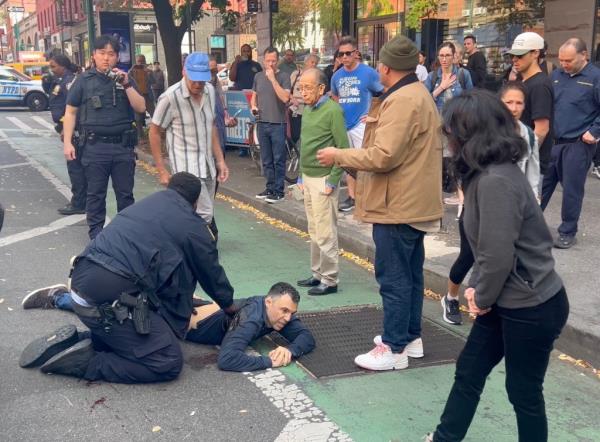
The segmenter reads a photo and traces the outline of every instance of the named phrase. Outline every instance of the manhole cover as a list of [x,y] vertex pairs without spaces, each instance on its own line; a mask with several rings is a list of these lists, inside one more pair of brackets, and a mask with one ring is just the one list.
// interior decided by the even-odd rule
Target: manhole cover
[[[354,363],[354,358],[359,354],[367,352],[373,348],[373,337],[381,333],[383,320],[383,310],[379,307],[367,307],[345,308],[322,312],[304,313],[297,315],[312,332],[317,345],[314,351],[298,359],[298,363],[316,378],[321,378],[354,374],[373,373],[358,367]],[[438,365],[455,363],[458,356],[464,345],[465,341],[433,322],[423,318],[422,323],[425,357],[420,359],[409,359],[409,369]],[[270,337],[276,344],[286,344],[285,339],[278,334],[272,333]]]

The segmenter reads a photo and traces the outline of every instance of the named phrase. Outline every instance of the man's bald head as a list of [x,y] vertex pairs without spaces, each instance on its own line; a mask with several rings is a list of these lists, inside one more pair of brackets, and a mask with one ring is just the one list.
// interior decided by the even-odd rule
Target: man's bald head
[[318,100],[322,97],[325,91],[328,80],[326,75],[323,72],[316,68],[310,68],[303,72],[298,82],[301,93],[305,104],[312,106],[316,104]]
[[318,85],[327,85],[328,81],[327,77],[324,72],[317,68],[312,68],[308,69],[302,73],[302,77],[307,76],[306,78],[310,78],[313,81]]
[[587,47],[585,43],[582,39],[575,37],[569,39],[560,47],[558,57],[560,64],[564,71],[572,75],[573,75],[581,71],[587,65]]

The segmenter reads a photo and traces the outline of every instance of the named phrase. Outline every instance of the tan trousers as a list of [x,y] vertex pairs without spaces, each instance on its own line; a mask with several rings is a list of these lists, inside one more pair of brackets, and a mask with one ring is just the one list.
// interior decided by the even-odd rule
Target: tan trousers
[[339,188],[335,189],[331,195],[325,195],[326,177],[315,178],[303,175],[304,195],[304,202],[308,223],[308,229],[311,240],[311,266],[313,277],[330,286],[338,285],[339,257],[337,223],[337,215],[339,195]]

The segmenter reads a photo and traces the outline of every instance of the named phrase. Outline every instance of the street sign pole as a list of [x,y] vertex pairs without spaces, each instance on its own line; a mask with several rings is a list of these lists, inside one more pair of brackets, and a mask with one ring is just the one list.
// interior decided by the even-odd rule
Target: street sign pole
[[93,0],[84,0],[84,6],[87,19],[88,37],[88,56],[91,57],[93,53],[93,45],[95,37],[95,26],[94,15]]

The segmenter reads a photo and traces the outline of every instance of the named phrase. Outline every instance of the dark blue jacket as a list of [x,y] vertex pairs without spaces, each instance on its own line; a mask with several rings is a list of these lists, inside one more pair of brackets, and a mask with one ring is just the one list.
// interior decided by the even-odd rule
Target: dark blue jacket
[[58,78],[54,78],[50,84],[49,82],[47,93],[49,97],[49,109],[54,123],[59,123],[64,115],[67,102],[67,98],[69,86],[75,79],[75,75],[70,71],[66,70],[64,75]]
[[215,240],[206,223],[194,210],[190,203],[174,190],[167,189],[151,195],[120,212],[110,223],[88,246],[81,255],[109,270],[132,280],[140,289],[155,293],[160,301],[159,314],[165,318],[177,336],[181,338],[185,335],[192,312],[192,297],[198,283],[206,293],[223,309],[232,305],[234,292],[219,261]]
[[[268,327],[266,308],[263,295],[255,297],[248,298],[236,317],[222,341],[218,361],[218,367],[223,370],[243,372],[271,368],[273,363],[269,357],[260,355],[246,355],[246,350],[250,343],[272,332],[274,328]],[[279,333],[290,342],[288,348],[295,359],[315,349],[315,341],[311,333],[298,318],[294,315],[291,320]]]
[[600,138],[600,69],[589,62],[580,72],[572,76],[561,69],[554,70],[552,74],[552,80],[554,91],[554,101],[555,107],[553,127],[555,138],[575,139],[580,137],[588,130],[595,138]]

